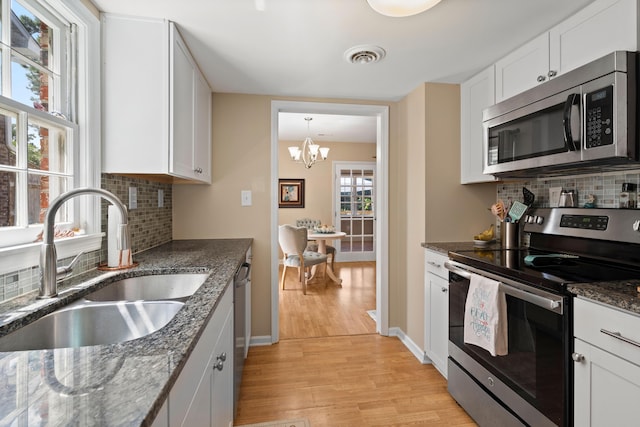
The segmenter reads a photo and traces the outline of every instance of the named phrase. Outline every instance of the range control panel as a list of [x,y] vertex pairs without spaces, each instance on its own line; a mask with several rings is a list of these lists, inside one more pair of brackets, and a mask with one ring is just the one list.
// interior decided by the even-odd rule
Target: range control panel
[[524,222],[524,232],[602,240],[631,243],[640,245],[640,209],[592,208],[535,208],[528,213],[531,218]]
[[602,215],[575,215],[565,214],[561,216],[560,227],[564,227],[580,229],[597,230],[606,230],[608,225],[609,217]]

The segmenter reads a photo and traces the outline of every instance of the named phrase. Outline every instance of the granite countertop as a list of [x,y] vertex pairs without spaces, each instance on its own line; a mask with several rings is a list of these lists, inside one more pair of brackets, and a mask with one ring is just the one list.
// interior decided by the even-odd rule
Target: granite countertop
[[[431,243],[423,242],[421,245],[423,248],[431,250],[442,253],[443,255],[447,255],[451,251],[472,251],[480,247],[475,246],[473,241],[469,241],[467,242],[435,242]],[[482,249],[501,249],[500,242],[495,242],[482,247]]]
[[590,283],[580,283],[570,284],[566,287],[570,292],[579,297],[599,302],[616,308],[625,310],[640,316],[640,294],[637,289],[640,284],[640,280],[628,280],[626,281],[600,282]]
[[105,285],[122,278],[153,274],[209,272],[209,276],[205,282],[164,328],[143,338],[112,345],[34,351],[0,352],[0,425],[150,425],[168,396],[169,392],[217,305],[219,298],[244,260],[246,252],[251,247],[252,239],[222,239],[174,241],[135,255],[133,260],[140,264],[132,269],[119,272],[92,271],[67,280],[59,288],[60,297],[48,300],[36,300],[36,291],[0,305],[0,337]]

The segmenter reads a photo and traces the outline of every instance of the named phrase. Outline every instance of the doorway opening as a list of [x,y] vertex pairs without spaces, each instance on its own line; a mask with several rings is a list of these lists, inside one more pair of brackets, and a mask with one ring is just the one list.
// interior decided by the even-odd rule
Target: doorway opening
[[[382,335],[388,335],[388,220],[386,215],[388,203],[388,183],[389,115],[388,106],[286,101],[272,101],[271,116],[271,169],[272,173],[271,182],[272,194],[278,194],[279,163],[278,156],[279,141],[278,128],[278,115],[283,112],[368,116],[376,118],[376,183],[373,195],[377,203],[376,207],[378,214],[372,223],[375,228],[373,241],[375,257],[375,294],[376,308],[375,312],[376,332]],[[279,214],[277,197],[272,197],[271,212],[271,250],[272,256],[271,263],[272,267],[271,284],[272,288],[271,309],[271,338],[274,343],[280,340],[279,321],[279,259],[278,228]]]

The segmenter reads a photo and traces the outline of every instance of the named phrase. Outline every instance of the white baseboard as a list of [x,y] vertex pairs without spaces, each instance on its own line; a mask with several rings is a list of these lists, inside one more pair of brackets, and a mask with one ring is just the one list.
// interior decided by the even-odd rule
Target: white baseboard
[[249,346],[262,346],[271,345],[273,344],[271,336],[267,336],[251,336]]
[[398,337],[408,350],[423,364],[432,364],[431,360],[426,356],[425,352],[408,337],[400,328],[396,327],[390,327],[389,330],[389,336],[393,336]]

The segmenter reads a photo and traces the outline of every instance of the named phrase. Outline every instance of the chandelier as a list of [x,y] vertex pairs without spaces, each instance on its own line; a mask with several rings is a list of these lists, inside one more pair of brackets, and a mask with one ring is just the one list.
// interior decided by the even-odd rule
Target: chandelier
[[331,150],[327,147],[321,147],[317,144],[315,144],[309,135],[309,125],[312,118],[310,117],[305,117],[307,124],[307,136],[300,147],[296,146],[292,146],[288,147],[289,152],[292,160],[304,164],[305,168],[309,169],[314,164],[318,161],[322,161],[327,159],[329,150]]
[[380,14],[392,17],[404,17],[418,14],[438,4],[442,0],[367,0],[371,8]]

